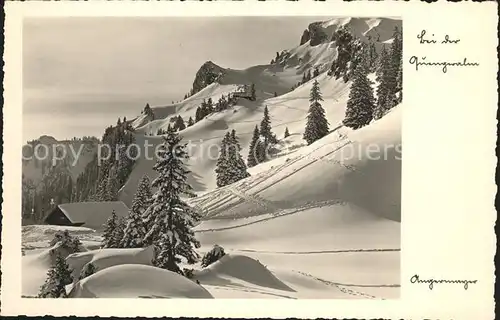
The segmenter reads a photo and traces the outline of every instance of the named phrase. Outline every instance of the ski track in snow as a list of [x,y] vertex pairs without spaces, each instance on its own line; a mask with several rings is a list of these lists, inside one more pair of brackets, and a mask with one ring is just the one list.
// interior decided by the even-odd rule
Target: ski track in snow
[[[254,189],[258,186],[272,177],[277,173],[298,162],[308,157],[310,153],[305,153],[293,158],[292,159],[258,174],[256,178],[238,183],[219,190],[218,194],[219,200],[212,203],[214,196],[212,193],[211,197],[205,196],[197,201],[194,206],[195,210],[200,211],[205,220],[217,217],[224,204],[233,199],[227,198],[226,192],[230,193],[244,201],[253,203],[267,210],[267,212],[276,216],[281,216],[285,214],[279,214],[284,210],[290,210],[290,208],[285,209],[275,206],[273,202],[262,198],[256,194],[269,188],[286,179],[297,172],[302,170],[318,161],[322,160],[351,143],[353,142],[342,137],[338,142],[344,140],[348,141],[333,150],[323,155],[304,164],[304,165],[272,182],[259,190],[250,194],[244,192],[245,190]],[[337,161],[326,159],[326,161],[338,164],[352,172],[355,168]],[[314,152],[329,145],[325,144],[311,150]],[[268,220],[270,218],[266,218],[250,223],[254,223]],[[343,126],[338,126],[331,131],[334,132]],[[298,207],[297,209],[306,209],[314,207]],[[211,209],[215,209],[212,213],[208,213]],[[200,230],[197,232],[203,232],[207,230]],[[247,223],[240,226],[249,225]],[[232,226],[231,229],[237,226]],[[332,200],[338,202],[339,200]]]
[[[360,296],[371,299],[377,299],[386,300],[382,298],[381,298],[359,291],[347,288],[344,288],[344,286],[359,286],[357,285],[345,285],[320,278],[317,277],[307,273],[299,271],[294,271],[300,274],[313,279],[329,286],[332,286],[337,288],[342,292],[351,295],[356,296]],[[370,286],[373,287],[387,287],[387,285],[379,285],[377,286]]]
[[243,288],[239,287],[226,287],[214,285],[206,285],[206,288],[216,288],[219,290],[238,291],[256,293],[278,297],[290,299],[297,299],[297,298],[290,296],[279,294],[267,292],[259,290],[251,289],[247,287]]
[[208,232],[214,232],[234,229],[244,227],[258,223],[259,223],[282,217],[300,212],[309,209],[321,207],[330,205],[334,204],[339,205],[345,205],[347,202],[340,200],[326,200],[328,201],[317,202],[306,204],[296,208],[286,209],[282,209],[281,211],[272,213],[271,212],[272,216],[253,221],[227,227],[215,228],[196,230],[195,232],[199,233]]

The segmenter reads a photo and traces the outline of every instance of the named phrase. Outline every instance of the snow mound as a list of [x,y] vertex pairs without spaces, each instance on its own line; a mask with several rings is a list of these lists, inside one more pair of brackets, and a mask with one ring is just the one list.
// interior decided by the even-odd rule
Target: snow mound
[[287,291],[295,291],[288,286],[273,275],[266,267],[256,260],[244,255],[229,255],[227,254],[219,260],[205,269],[197,273],[195,277],[198,280],[203,284],[216,285],[226,285],[232,282],[231,279],[238,279],[258,286],[270,288]]
[[82,280],[75,284],[69,294],[69,298],[198,298],[205,299],[213,297],[206,289],[185,277],[167,270],[162,269],[151,266],[132,264],[124,264],[107,268],[96,273]]
[[75,253],[70,255],[65,260],[73,271],[73,278],[77,280],[82,270],[86,268],[88,264],[93,264],[96,268],[99,271],[113,266],[125,264],[132,264],[151,265],[151,262],[154,256],[153,247],[127,249],[121,248],[115,248],[99,249],[86,252]]

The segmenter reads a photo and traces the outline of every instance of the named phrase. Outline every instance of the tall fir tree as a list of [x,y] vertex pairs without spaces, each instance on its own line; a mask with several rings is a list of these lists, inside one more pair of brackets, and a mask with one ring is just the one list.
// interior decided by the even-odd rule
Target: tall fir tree
[[249,148],[249,152],[247,158],[247,163],[248,167],[252,167],[258,164],[259,163],[257,155],[258,147],[258,145],[260,141],[260,133],[258,127],[259,126],[255,126],[253,134]]
[[262,120],[260,126],[260,135],[264,138],[264,142],[266,146],[271,145],[277,143],[277,139],[275,135],[272,133],[271,129],[271,125],[269,111],[267,106],[266,104],[264,111],[263,119]]
[[130,153],[127,153],[127,148],[129,143],[123,145],[117,150],[118,154],[117,172],[116,177],[117,181],[117,185],[123,185],[128,177],[131,171],[133,165],[133,161],[131,158],[135,155],[132,155],[132,150],[135,150],[135,148],[129,148]]
[[152,212],[147,210],[152,203],[152,198],[151,183],[150,179],[147,175],[143,175],[139,184],[136,194],[132,203],[131,210],[137,213],[145,230],[145,232],[142,237],[143,239],[148,229],[149,231],[152,225],[148,225],[145,221],[151,221],[155,220],[147,216],[147,214],[151,214]]
[[210,96],[207,100],[206,105],[207,114],[210,114],[214,112],[214,109],[213,102],[211,97]]
[[183,118],[179,115],[176,119],[176,120],[173,127],[175,130],[180,131],[184,130],[186,127]]
[[106,185],[106,192],[103,201],[116,201],[118,197],[118,189],[119,191],[118,181],[116,173],[116,170],[113,168],[111,168],[108,174]]
[[393,104],[396,105],[402,101],[402,33],[396,26],[393,36],[393,42],[391,46],[391,65],[394,71],[396,79],[395,94],[397,95],[396,99]]
[[66,298],[67,296],[65,287],[73,282],[70,269],[65,259],[59,253],[56,257],[55,264],[48,270],[47,274],[47,278],[45,282],[41,287],[38,297],[43,298]]
[[227,158],[227,162],[228,166],[227,171],[228,179],[227,183],[231,184],[242,179],[249,177],[250,175],[247,170],[247,167],[240,153],[241,149],[238,139],[235,132],[234,128],[229,136]]
[[343,121],[344,125],[351,128],[356,129],[360,128],[370,123],[373,119],[374,107],[374,102],[373,91],[370,80],[367,77],[367,70],[363,67],[356,68],[356,69],[347,104],[345,117]]
[[290,134],[287,126],[284,133],[284,138],[288,138],[286,137],[290,136]]
[[230,136],[230,140],[232,145],[236,146],[236,149],[238,152],[241,151],[241,145],[240,145],[238,137],[237,137],[235,129],[232,129]]
[[379,83],[383,72],[383,66],[387,64],[388,54],[387,49],[385,44],[383,44],[383,45],[377,59],[376,64],[376,71],[375,71],[377,78],[377,80]]
[[[98,186],[95,192],[92,196],[92,201],[100,202],[105,201],[107,201],[108,195],[107,189],[108,181],[108,172],[103,169],[101,170],[102,174],[98,184]],[[105,167],[100,167],[103,168]]]
[[216,163],[215,174],[216,172],[216,183],[219,188],[228,184],[227,179],[228,164],[227,159],[228,146],[231,138],[229,132],[226,133],[221,143],[220,148],[220,153]]
[[378,119],[382,117],[391,109],[396,105],[401,102],[402,98],[402,45],[401,34],[397,26],[394,31],[392,44],[389,52],[387,53],[383,51],[382,53],[380,69],[377,80],[379,81],[379,85],[377,89],[377,103],[373,118]]
[[193,126],[195,122],[194,121],[192,117],[189,117],[188,122],[188,127],[192,126],[192,124]]
[[217,162],[215,171],[217,175],[217,186],[220,187],[233,183],[249,176],[246,165],[240,153],[241,149],[235,130],[233,129],[231,133],[227,132],[221,144],[221,152]]
[[313,76],[314,78],[318,76],[319,76],[320,72],[317,66],[316,68],[315,66]]
[[321,105],[320,101],[323,101],[318,81],[315,80],[311,89],[309,98],[310,104],[309,113],[308,113],[306,126],[303,138],[310,144],[325,136],[329,133],[329,124],[327,120],[325,115],[325,111]]
[[384,45],[380,55],[379,67],[376,73],[377,77],[376,79],[379,84],[376,91],[377,97],[376,104],[374,112],[374,118],[378,119],[382,117],[388,109],[390,100],[390,86],[389,88],[390,80],[390,57],[386,50]]
[[378,55],[375,43],[373,42],[375,41],[370,41],[369,46],[369,67],[370,72],[375,72],[377,67]]
[[126,226],[126,220],[122,217],[118,218],[117,217],[117,222],[116,227],[112,235],[112,241],[114,245],[115,248],[122,248],[122,241],[124,237],[124,230]]
[[157,177],[152,183],[152,187],[158,188],[153,197],[153,202],[147,210],[151,213],[145,215],[149,218],[145,222],[151,226],[144,238],[144,243],[152,243],[156,245],[158,254],[155,259],[156,265],[174,272],[183,273],[179,265],[181,257],[185,258],[189,264],[196,262],[198,255],[194,249],[200,247],[200,243],[195,237],[193,227],[200,217],[181,197],[182,195],[193,196],[192,189],[187,180],[189,172],[184,162],[188,157],[185,144],[181,144],[181,137],[172,130],[168,130],[158,153],[158,159],[153,169],[159,173]]
[[118,223],[118,219],[115,210],[113,210],[111,215],[106,222],[104,226],[103,238],[102,245],[103,248],[116,248],[117,246],[115,242],[115,233]]
[[199,122],[203,117],[202,116],[202,111],[200,106],[198,107],[197,107],[195,115],[195,122]]
[[207,107],[207,103],[205,99],[203,99],[203,100],[200,107],[201,113],[200,111],[201,115],[201,119],[205,118],[209,113],[209,111]]
[[255,85],[253,82],[251,85],[250,93],[251,99],[252,101],[256,101],[256,90]]

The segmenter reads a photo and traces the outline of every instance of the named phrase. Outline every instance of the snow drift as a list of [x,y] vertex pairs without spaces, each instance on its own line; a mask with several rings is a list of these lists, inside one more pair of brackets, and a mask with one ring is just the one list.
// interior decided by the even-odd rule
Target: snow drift
[[74,298],[201,298],[203,299],[212,298],[211,294],[201,286],[181,275],[162,269],[150,266],[134,264],[123,264],[104,269],[82,280],[75,284],[69,293],[69,297]]
[[93,264],[97,271],[99,271],[116,265],[129,264],[136,264],[151,265],[154,255],[152,246],[147,248],[119,249],[109,248],[103,249],[99,249],[86,252],[76,253],[69,255],[65,260],[73,271],[72,275],[74,279],[78,279],[80,274],[89,264]]
[[219,260],[205,269],[197,273],[194,277],[203,284],[218,285],[226,285],[231,282],[231,278],[238,279],[258,286],[271,288],[288,291],[293,291],[293,290],[277,278],[264,266],[259,261],[243,255],[225,255]]

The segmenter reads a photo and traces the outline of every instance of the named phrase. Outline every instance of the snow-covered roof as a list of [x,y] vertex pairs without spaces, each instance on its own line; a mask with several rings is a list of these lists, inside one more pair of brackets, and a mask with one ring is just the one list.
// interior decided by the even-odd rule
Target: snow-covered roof
[[125,217],[128,215],[129,209],[122,201],[112,201],[110,202],[83,202],[62,204],[58,205],[59,208],[72,223],[79,224],[83,223],[83,226],[95,229],[101,229],[114,210],[118,217]]

